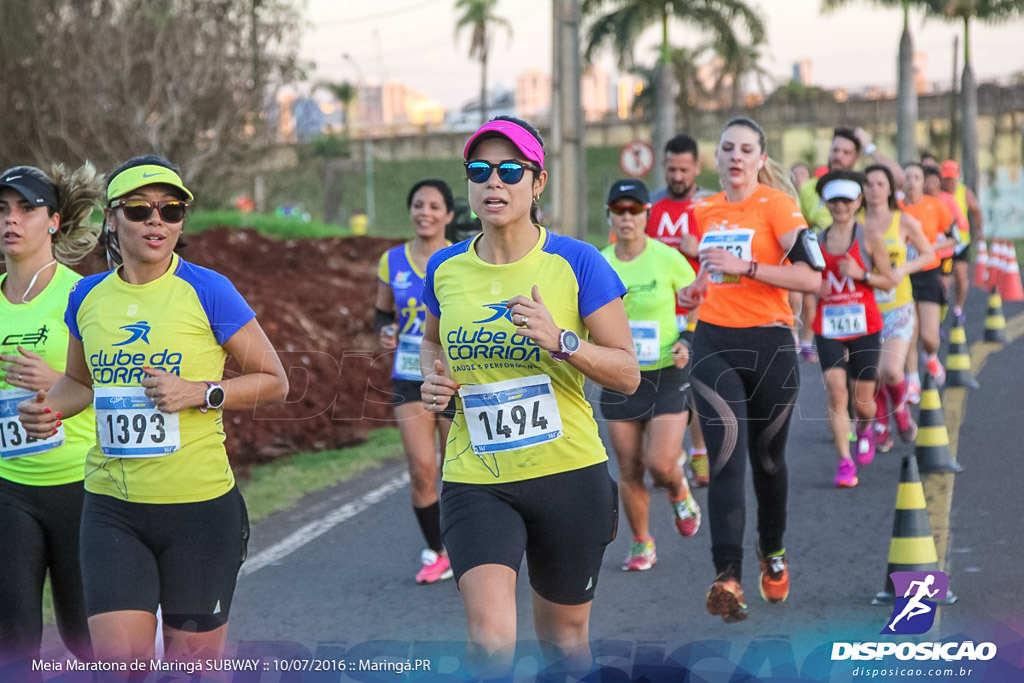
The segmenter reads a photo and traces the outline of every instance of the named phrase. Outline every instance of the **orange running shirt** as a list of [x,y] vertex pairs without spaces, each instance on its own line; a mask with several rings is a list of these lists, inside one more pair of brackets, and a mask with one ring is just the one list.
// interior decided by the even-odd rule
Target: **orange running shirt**
[[[744,258],[768,265],[783,265],[786,253],[780,242],[781,237],[797,228],[806,228],[807,224],[795,200],[783,192],[760,184],[752,195],[740,202],[728,202],[724,191],[698,203],[693,211],[702,236],[701,249],[726,241],[729,249]],[[712,324],[735,328],[793,324],[793,315],[786,290],[741,276],[724,275],[721,283],[709,282],[706,299],[699,309],[699,320]]]
[[[922,271],[932,270],[941,266],[942,256],[938,255],[941,250],[940,246],[937,242],[939,235],[947,231],[954,221],[953,216],[939,198],[923,195],[921,201],[913,205],[907,205],[902,200],[898,203],[904,211],[918,220],[921,224],[922,230],[929,243],[935,247],[937,255]],[[952,254],[942,254],[947,257]],[[952,242],[947,246],[952,247]]]

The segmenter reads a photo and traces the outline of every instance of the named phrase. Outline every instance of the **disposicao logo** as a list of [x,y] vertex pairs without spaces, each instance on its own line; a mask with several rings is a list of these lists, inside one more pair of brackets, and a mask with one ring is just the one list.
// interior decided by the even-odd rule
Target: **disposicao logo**
[[886,626],[880,634],[923,634],[932,628],[936,612],[936,602],[929,598],[944,597],[947,593],[949,581],[948,575],[940,571],[897,571],[890,574],[893,583],[895,596],[893,612]]
[[127,340],[111,345],[114,346],[122,346],[130,344],[140,340],[149,345],[148,335],[151,329],[147,321],[139,321],[139,322],[123,326],[120,328],[129,332],[131,336]]
[[[940,571],[897,571],[890,574],[894,588],[894,607],[885,627],[880,633],[884,635],[921,635],[931,629],[935,619],[937,603],[933,598],[943,599],[947,594],[949,582],[948,575]],[[880,660],[884,657],[893,656],[899,660],[936,661],[984,661],[993,659],[997,653],[997,646],[992,642],[953,641],[945,642],[836,642],[832,644],[831,660]]]
[[511,309],[507,305],[507,301],[484,305],[484,307],[490,309],[493,313],[492,317],[476,321],[473,321],[473,324],[486,324],[497,320],[503,317],[512,322],[512,314]]

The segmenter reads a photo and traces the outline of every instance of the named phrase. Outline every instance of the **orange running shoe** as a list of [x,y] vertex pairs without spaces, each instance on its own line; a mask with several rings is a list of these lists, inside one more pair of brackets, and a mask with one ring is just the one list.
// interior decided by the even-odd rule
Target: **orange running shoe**
[[775,604],[783,602],[788,598],[790,583],[788,571],[788,563],[785,557],[785,549],[766,556],[760,556],[760,576],[759,585],[761,597],[767,602]]
[[707,593],[706,606],[709,613],[713,615],[720,615],[725,623],[734,623],[745,620],[748,616],[746,611],[747,607],[739,581],[734,578],[720,574]]

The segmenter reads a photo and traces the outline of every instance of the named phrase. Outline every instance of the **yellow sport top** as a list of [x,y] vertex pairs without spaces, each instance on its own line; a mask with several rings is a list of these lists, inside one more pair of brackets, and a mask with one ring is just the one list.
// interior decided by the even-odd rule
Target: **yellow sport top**
[[71,292],[65,319],[70,333],[82,342],[93,383],[96,413],[97,444],[87,455],[85,490],[137,503],[181,503],[208,500],[223,495],[235,485],[226,454],[221,410],[202,413],[194,407],[170,415],[157,411],[142,394],[143,367],[161,369],[190,381],[220,381],[227,353],[221,346],[256,315],[225,276],[187,262],[174,255],[168,271],[153,281],[139,286],[127,283],[114,271],[83,278]]

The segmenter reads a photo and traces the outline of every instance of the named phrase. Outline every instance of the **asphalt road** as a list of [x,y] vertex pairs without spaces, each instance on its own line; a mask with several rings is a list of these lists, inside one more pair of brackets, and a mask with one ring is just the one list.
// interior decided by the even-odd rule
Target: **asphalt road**
[[[619,570],[631,537],[623,517],[617,538],[606,553],[592,614],[591,632],[598,660],[622,673],[608,680],[681,680],[685,665],[692,680],[852,680],[852,662],[829,663],[828,650],[835,641],[874,641],[886,623],[890,609],[869,604],[884,586],[901,457],[913,452],[913,445],[900,445],[860,471],[860,485],[851,491],[832,488],[836,457],[828,435],[825,394],[818,366],[802,363],[799,399],[788,446],[790,489],[787,546],[793,590],[787,603],[769,606],[757,596],[757,563],[754,554],[754,496],[748,480],[744,585],[750,607],[748,621],[730,625],[705,613],[704,595],[714,576],[707,525],[689,540],[677,536],[663,492],[652,493],[652,532],[657,542],[659,563],[647,573],[626,573]],[[464,650],[465,624],[457,589],[452,581],[424,587],[414,583],[421,540],[401,478],[405,466],[397,463],[304,499],[297,508],[257,523],[232,608],[229,643],[238,653],[307,661],[327,657],[351,659],[385,653],[401,658],[433,657],[433,672],[456,669]],[[1020,493],[1021,391],[1024,386],[1023,341],[1017,341],[988,356],[978,377],[982,387],[967,394],[957,456],[965,469],[954,479],[944,566],[959,602],[942,608],[927,639],[993,640],[1018,674],[1022,667],[1021,570],[1024,554],[1020,547],[1024,500]],[[521,672],[535,667],[530,592],[524,564],[518,587]],[[986,300],[973,289],[968,307],[968,340],[980,340]],[[339,680],[340,672],[298,675],[272,671],[239,680]],[[350,671],[346,675],[363,680],[397,680],[389,675]],[[991,666],[967,680],[1004,680]],[[1007,319],[1024,310],[1024,304],[1004,306]],[[695,491],[700,504],[706,503],[706,490]]]

